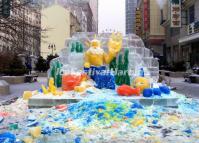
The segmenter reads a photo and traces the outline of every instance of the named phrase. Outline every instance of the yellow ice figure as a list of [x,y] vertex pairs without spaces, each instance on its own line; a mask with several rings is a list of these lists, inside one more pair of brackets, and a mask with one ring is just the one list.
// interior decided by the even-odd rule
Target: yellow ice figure
[[116,56],[118,52],[120,52],[122,45],[122,35],[119,33],[113,33],[109,40],[108,45],[108,53],[105,52],[101,47],[101,42],[95,38],[97,37],[95,36],[94,40],[93,40],[88,44],[87,45],[91,46],[90,47],[85,54],[85,62],[84,66],[87,68],[88,68],[92,65],[93,66],[99,67],[104,65],[105,64],[109,64]]
[[48,87],[49,92],[50,92],[54,95],[56,95],[56,91],[57,93],[56,89],[57,90],[54,84],[54,78],[50,78],[49,81],[49,89]]
[[142,77],[139,77],[135,78],[135,79],[132,84],[132,86],[136,88],[140,88],[141,92],[142,92],[145,90],[143,89],[150,88],[150,83],[149,79]]
[[48,91],[44,85],[41,85],[42,90],[44,94],[48,94]]

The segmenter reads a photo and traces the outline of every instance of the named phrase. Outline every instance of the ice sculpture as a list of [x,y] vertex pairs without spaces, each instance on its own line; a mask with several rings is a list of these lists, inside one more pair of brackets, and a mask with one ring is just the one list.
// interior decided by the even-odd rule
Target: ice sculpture
[[[129,63],[125,65],[122,66],[127,66],[126,69],[129,72],[126,76],[127,80],[129,75],[131,81],[133,79],[136,77],[140,76],[140,71],[142,68],[144,72],[144,76],[151,79],[151,82],[157,82],[159,77],[159,64],[158,59],[154,58],[152,53],[151,50],[145,47],[143,42],[141,38],[134,34],[129,34],[131,35],[126,35],[122,40],[122,49],[115,59],[114,58],[112,62],[118,64],[121,62]],[[59,57],[51,61],[51,65],[52,67],[53,63],[58,62],[62,64],[62,70],[61,68],[62,73],[69,72],[83,71],[84,67],[84,65],[85,51],[88,50],[89,46],[88,41],[92,41],[95,37],[95,33],[89,33],[82,32],[74,34],[69,40],[68,38],[65,43],[65,48],[61,50],[60,54],[59,52]],[[108,52],[108,47],[107,45],[109,40],[111,36],[111,33],[101,33],[97,35],[97,37],[101,42],[101,47],[104,51]],[[110,69],[111,65],[106,65],[107,69]],[[114,67],[117,68],[117,66]]]

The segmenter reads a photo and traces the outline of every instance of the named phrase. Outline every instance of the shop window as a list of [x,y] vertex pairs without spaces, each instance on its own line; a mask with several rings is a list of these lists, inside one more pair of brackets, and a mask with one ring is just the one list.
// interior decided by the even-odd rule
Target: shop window
[[178,28],[171,28],[170,31],[172,37],[180,34],[180,29]]

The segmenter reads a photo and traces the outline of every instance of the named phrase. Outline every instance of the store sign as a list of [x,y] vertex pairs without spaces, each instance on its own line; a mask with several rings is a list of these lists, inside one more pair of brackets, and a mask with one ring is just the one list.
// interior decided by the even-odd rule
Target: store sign
[[139,36],[141,36],[141,12],[139,8],[136,8],[136,34]]
[[188,35],[194,34],[195,33],[199,33],[199,21],[192,23],[188,25]]
[[182,27],[181,26],[181,0],[170,0],[171,2],[171,21],[170,19],[171,23],[171,27],[176,28]]
[[144,0],[144,30],[147,31],[149,27],[149,15],[148,12],[149,14],[148,10],[149,6],[148,4],[148,0]]

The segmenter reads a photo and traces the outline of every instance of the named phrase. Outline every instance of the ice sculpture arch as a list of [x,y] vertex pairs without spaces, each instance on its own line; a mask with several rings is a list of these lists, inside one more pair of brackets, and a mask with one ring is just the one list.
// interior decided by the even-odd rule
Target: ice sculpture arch
[[[150,78],[153,82],[157,82],[159,77],[159,64],[158,59],[154,58],[152,53],[150,49],[146,48],[141,38],[138,36],[134,34],[130,34],[123,37],[123,49],[128,48],[129,50],[129,61],[128,70],[130,71],[130,75],[131,79],[137,76],[139,76],[139,72],[141,68],[143,68],[145,73],[145,76]],[[91,33],[79,32],[80,33],[75,33],[71,38],[66,40],[65,44],[65,48],[61,50],[61,51],[58,58],[54,59],[51,62],[51,66],[55,61],[59,61],[63,66],[62,69],[64,70],[62,71],[69,70],[77,71],[79,70],[83,70],[84,60],[84,52],[89,48],[86,44],[86,41],[93,40],[95,33]],[[101,41],[102,43],[101,49],[102,47],[106,52],[107,50],[107,43],[111,35],[111,33],[101,33],[97,35],[97,39]],[[78,41],[82,43],[84,48],[82,53],[75,53],[71,52],[71,44]]]

